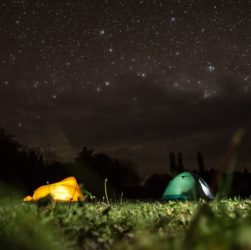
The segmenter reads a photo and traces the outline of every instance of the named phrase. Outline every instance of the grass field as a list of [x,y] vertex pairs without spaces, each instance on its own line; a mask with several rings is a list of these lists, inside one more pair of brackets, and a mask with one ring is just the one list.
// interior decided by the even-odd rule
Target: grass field
[[0,200],[0,233],[1,249],[246,249],[251,249],[251,200],[224,200],[207,203],[202,201],[198,202],[170,202],[166,203],[152,202],[133,202],[113,203],[109,206],[103,202],[66,204],[41,202],[37,204],[28,203],[4,198]]

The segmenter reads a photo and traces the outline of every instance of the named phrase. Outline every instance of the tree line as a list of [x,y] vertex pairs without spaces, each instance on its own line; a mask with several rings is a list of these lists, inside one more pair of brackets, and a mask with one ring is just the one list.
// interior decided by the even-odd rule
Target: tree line
[[[30,193],[39,186],[42,185],[55,182],[72,175],[76,177],[80,183],[83,183],[84,187],[98,197],[102,197],[104,193],[104,180],[108,178],[108,189],[113,198],[119,197],[123,191],[125,197],[133,199],[159,199],[168,183],[177,174],[187,170],[183,161],[183,156],[181,152],[176,155],[172,151],[169,155],[169,170],[167,165],[167,172],[163,174],[154,173],[148,178],[143,185],[135,164],[130,159],[124,160],[113,158],[103,153],[97,153],[92,149],[85,147],[80,151],[72,162],[59,162],[52,151],[51,159],[46,158],[42,151],[32,148],[25,147],[16,141],[14,137],[4,129],[0,129],[0,181],[18,189],[25,193]],[[251,193],[251,175],[246,169],[242,172],[236,170],[233,174],[233,180],[230,195],[233,196],[249,197]],[[214,192],[217,192],[217,187],[214,186],[214,182],[217,177],[219,170],[211,168],[211,169],[206,168],[202,154],[199,151],[196,156],[198,167],[194,170],[188,170],[194,172],[205,179]],[[224,173],[225,177],[228,174]]]
[[57,160],[54,154],[51,154],[51,159],[45,158],[42,151],[32,148],[25,147],[16,141],[14,137],[4,129],[0,129],[0,180],[10,186],[15,187],[26,192],[31,192],[39,186],[48,183],[52,183],[69,176],[72,175],[76,176],[80,183],[83,183],[85,187],[91,190],[96,194],[101,196],[104,189],[104,180],[106,177],[109,181],[110,190],[115,194],[120,193],[123,187],[132,185],[135,186],[139,184],[140,180],[139,176],[136,170],[135,164],[130,159],[124,160],[114,159],[107,155],[102,153],[95,153],[93,149],[88,149],[85,147],[79,152],[73,162],[68,162],[64,163]]

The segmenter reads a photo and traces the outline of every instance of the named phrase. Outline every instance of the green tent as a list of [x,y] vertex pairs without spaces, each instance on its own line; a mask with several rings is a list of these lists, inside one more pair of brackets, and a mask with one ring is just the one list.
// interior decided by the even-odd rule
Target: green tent
[[163,197],[162,195],[162,200],[194,200],[200,198],[211,199],[215,198],[214,197],[209,187],[205,181],[200,177],[197,175],[193,173],[187,172],[183,172],[174,177],[169,183],[164,192]]

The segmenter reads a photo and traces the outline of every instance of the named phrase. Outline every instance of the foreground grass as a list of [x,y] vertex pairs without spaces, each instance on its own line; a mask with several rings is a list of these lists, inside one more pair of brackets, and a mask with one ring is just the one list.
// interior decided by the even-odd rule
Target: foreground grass
[[200,202],[170,202],[166,203],[152,202],[126,202],[109,206],[103,203],[85,203],[65,204],[53,203],[45,204],[41,203],[37,204],[24,203],[3,199],[0,202],[0,233],[1,249],[114,249],[118,250],[129,249],[241,249],[251,249],[251,200],[224,200],[210,203]]

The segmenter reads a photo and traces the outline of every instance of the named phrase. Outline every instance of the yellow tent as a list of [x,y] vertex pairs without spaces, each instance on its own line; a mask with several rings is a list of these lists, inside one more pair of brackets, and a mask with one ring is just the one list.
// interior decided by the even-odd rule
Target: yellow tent
[[50,195],[54,201],[61,201],[74,202],[79,200],[84,200],[84,197],[80,190],[80,189],[76,180],[73,176],[62,180],[62,181],[51,184],[45,185],[40,187],[35,190],[33,196],[27,196],[22,200],[27,201],[36,201],[48,195]]

